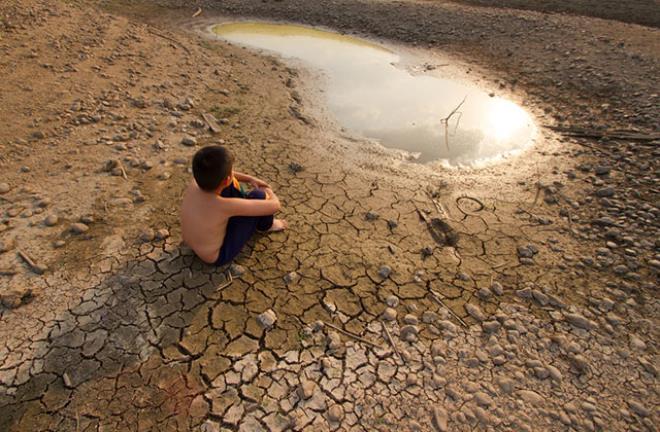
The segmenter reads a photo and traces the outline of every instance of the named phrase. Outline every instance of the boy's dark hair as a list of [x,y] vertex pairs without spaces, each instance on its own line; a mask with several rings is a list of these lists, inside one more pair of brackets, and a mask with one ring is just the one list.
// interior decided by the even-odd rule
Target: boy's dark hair
[[218,188],[223,180],[230,176],[234,162],[234,158],[231,152],[223,146],[208,146],[201,149],[194,155],[192,165],[193,175],[198,186],[203,190],[211,192]]

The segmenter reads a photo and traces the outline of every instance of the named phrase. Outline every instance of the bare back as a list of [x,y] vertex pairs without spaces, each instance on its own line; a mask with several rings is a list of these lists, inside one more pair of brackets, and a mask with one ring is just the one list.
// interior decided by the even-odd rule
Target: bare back
[[182,236],[185,243],[192,248],[199,258],[208,263],[212,263],[216,261],[225,236],[228,220],[230,215],[223,211],[222,203],[218,196],[200,189],[195,182],[191,182],[184,194],[181,215]]

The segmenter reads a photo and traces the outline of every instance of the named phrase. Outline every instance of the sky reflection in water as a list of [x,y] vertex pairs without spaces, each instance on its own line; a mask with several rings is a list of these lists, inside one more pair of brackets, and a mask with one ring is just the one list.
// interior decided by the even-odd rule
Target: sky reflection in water
[[[295,25],[256,23],[245,22],[216,25],[212,30],[223,39],[250,47],[268,50],[283,56],[297,58],[322,71],[326,77],[326,94],[328,106],[341,126],[352,132],[378,141],[385,146],[420,154],[418,161],[446,160],[450,165],[468,165],[489,160],[529,145],[535,132],[533,121],[526,111],[511,101],[497,97],[491,97],[480,89],[450,80],[424,75],[412,75],[407,71],[396,66],[399,56],[375,44],[357,38]],[[450,119],[448,133],[448,148],[445,139],[445,127],[441,121],[466,97],[459,113]]]

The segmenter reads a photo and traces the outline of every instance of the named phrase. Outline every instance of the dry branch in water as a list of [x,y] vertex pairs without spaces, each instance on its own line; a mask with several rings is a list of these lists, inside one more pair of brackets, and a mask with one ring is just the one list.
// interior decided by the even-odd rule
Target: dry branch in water
[[445,128],[445,143],[448,151],[449,149],[448,131],[450,118],[456,114],[460,115],[456,123],[455,132],[457,128],[462,114],[462,113],[458,111],[465,101],[467,97],[467,94],[460,103],[452,110],[448,116],[440,120],[441,124],[443,124]]

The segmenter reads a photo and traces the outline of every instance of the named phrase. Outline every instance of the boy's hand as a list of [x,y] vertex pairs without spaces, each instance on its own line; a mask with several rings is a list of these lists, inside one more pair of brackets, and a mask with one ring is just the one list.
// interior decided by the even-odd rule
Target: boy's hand
[[253,177],[252,179],[251,177],[250,184],[255,188],[269,188],[270,190],[270,185],[267,183],[259,179]]

